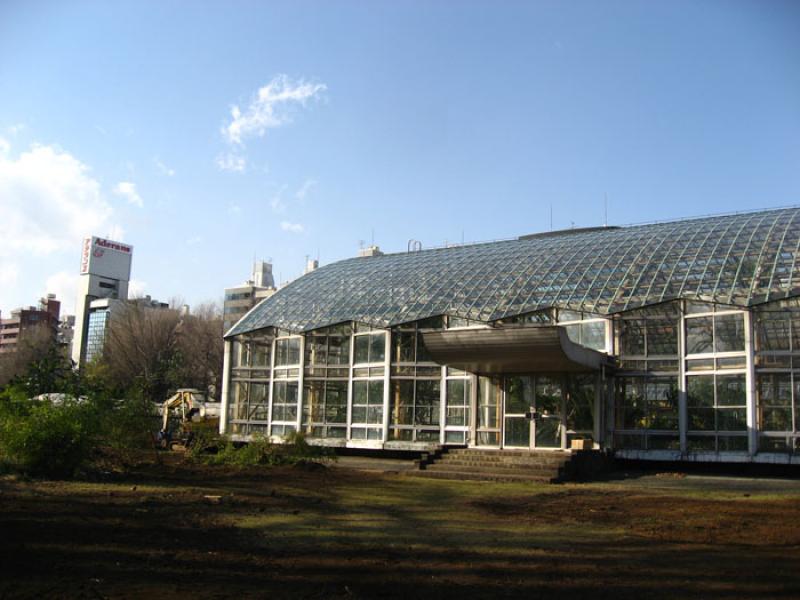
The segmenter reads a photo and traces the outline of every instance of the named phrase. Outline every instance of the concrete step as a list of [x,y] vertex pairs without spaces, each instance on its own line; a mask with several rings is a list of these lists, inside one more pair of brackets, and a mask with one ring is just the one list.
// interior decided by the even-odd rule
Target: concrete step
[[442,462],[429,465],[425,468],[426,471],[447,472],[468,472],[486,475],[504,475],[557,476],[560,471],[559,466],[532,466],[524,468],[510,467],[490,467],[478,468],[467,465],[453,464]]
[[507,457],[551,457],[555,456],[566,457],[570,457],[572,453],[560,450],[536,450],[514,449],[486,449],[466,448],[450,449],[446,454],[453,455],[472,455],[490,457],[502,456]]
[[436,479],[505,482],[544,483],[556,482],[557,478],[546,475],[499,474],[479,473],[468,471],[436,471],[424,470],[422,471],[408,471],[407,475],[418,477],[424,477]]
[[445,455],[441,458],[436,460],[436,462],[445,462],[453,464],[461,464],[475,466],[484,466],[488,468],[506,466],[524,468],[528,466],[546,465],[551,466],[565,464],[569,459],[558,459],[524,460],[518,459],[496,460],[486,460],[479,457],[450,457]]

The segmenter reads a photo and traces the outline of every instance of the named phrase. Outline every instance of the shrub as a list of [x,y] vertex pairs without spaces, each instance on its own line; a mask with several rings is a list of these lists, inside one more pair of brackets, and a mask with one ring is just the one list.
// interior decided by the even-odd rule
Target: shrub
[[67,400],[57,405],[49,401],[36,401],[4,393],[5,398],[0,403],[0,461],[15,469],[31,475],[53,477],[71,477],[89,456],[93,443],[95,416],[91,407],[76,400]]
[[336,459],[332,449],[309,445],[302,433],[295,433],[286,437],[284,443],[280,444],[273,443],[263,436],[254,436],[248,443],[237,443],[219,434],[197,436],[191,449],[191,455],[196,459],[209,464],[220,464],[238,466],[290,465],[306,462],[318,462]]

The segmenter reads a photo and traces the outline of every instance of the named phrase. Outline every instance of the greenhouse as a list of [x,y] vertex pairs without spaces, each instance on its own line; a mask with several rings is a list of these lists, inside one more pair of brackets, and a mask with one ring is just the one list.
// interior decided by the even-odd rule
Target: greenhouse
[[800,247],[800,209],[790,208],[636,226],[577,229],[522,236],[512,240],[353,258],[330,264],[299,278],[253,308],[226,335],[221,430],[242,441],[259,434],[278,441],[291,432],[303,432],[311,443],[358,448],[409,450],[448,446],[570,450],[576,441],[623,457],[674,460],[800,463],[800,273],[796,269]]

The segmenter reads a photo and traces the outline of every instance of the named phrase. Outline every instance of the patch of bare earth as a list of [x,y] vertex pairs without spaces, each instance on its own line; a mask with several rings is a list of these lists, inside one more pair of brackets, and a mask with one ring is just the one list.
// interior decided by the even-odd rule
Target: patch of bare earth
[[448,598],[463,600],[482,598],[570,599],[711,598],[800,598],[800,510],[797,500],[747,498],[715,501],[672,492],[621,492],[600,486],[521,494],[518,486],[477,488],[460,483],[438,482],[363,473],[345,469],[289,468],[237,469],[197,465],[170,459],[165,464],[146,466],[127,474],[81,482],[29,481],[0,477],[0,598],[252,598]]
[[709,499],[680,495],[645,493],[634,494],[622,491],[600,492],[593,490],[571,490],[563,493],[552,493],[527,496],[474,501],[472,505],[491,514],[520,520],[532,524],[601,525],[620,528],[628,535],[675,543],[728,544],[755,546],[800,546],[800,502],[796,499],[751,499],[744,496],[740,499]]

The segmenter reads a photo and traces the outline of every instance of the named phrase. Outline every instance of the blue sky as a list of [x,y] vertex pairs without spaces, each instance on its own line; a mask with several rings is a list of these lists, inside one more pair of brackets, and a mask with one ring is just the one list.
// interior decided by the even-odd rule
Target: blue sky
[[603,224],[605,195],[610,225],[800,204],[800,3],[779,1],[631,2],[39,2],[6,0],[0,4],[0,308],[4,313],[52,291],[72,310],[82,235],[111,236],[134,245],[133,276],[136,290],[161,299],[180,297],[191,304],[220,299],[223,288],[246,280],[253,256],[273,259],[276,278],[291,279],[301,274],[306,255],[318,256],[323,264],[353,256],[372,239],[386,251],[404,251],[410,238],[427,245],[504,238],[549,229],[552,206],[554,228]]

